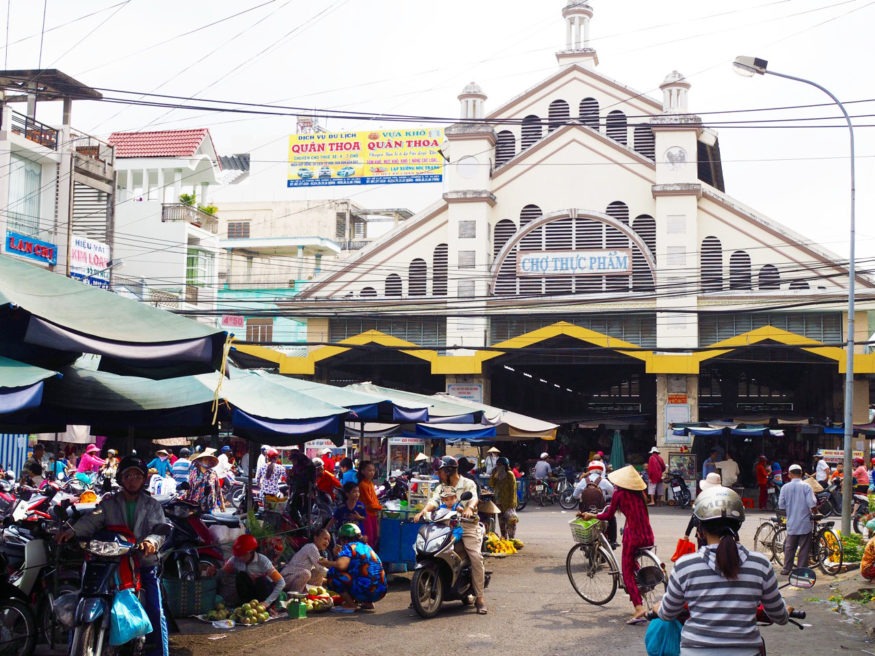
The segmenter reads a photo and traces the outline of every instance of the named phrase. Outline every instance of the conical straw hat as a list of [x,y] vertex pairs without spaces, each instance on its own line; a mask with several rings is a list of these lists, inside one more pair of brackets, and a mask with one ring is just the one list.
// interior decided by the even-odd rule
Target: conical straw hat
[[630,490],[639,491],[645,490],[647,486],[643,479],[631,464],[630,464],[608,474],[607,477],[610,482],[619,487]]

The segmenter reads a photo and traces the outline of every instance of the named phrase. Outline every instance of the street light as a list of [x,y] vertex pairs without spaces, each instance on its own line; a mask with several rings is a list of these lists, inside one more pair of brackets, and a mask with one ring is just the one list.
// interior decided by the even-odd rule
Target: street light
[[815,87],[830,97],[844,115],[848,128],[850,139],[850,216],[848,282],[846,365],[843,421],[844,427],[844,465],[842,515],[841,529],[843,534],[851,534],[851,510],[853,477],[849,474],[853,471],[852,462],[853,413],[854,375],[854,324],[855,302],[855,149],[853,125],[845,108],[838,98],[821,85],[806,79],[767,70],[768,61],[754,57],[740,56],[734,60],[734,68],[737,73],[747,76],[760,75],[771,75],[803,83]]

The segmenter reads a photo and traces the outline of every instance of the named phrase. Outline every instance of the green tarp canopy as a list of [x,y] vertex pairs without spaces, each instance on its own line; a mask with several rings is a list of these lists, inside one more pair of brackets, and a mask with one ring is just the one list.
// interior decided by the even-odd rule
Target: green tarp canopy
[[50,369],[56,369],[71,364],[83,353],[101,354],[100,369],[117,373],[163,378],[220,370],[226,334],[222,331],[40,268],[6,255],[0,255],[0,355]]
[[44,385],[44,380],[59,376],[57,372],[30,365],[6,358],[0,356],[0,415],[25,411],[37,407],[41,404]]

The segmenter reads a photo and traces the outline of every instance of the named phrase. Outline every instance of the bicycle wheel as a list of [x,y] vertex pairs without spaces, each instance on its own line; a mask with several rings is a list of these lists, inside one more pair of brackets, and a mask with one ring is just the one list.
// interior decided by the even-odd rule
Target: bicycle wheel
[[636,582],[646,608],[653,608],[667,588],[667,577],[661,562],[652,551],[640,550],[636,556],[637,571],[636,576]]
[[782,527],[776,529],[772,549],[774,556],[774,560],[779,566],[783,567],[784,563],[784,553],[783,553],[786,536],[786,528],[782,526]]
[[566,571],[569,579],[576,593],[587,602],[596,605],[602,605],[608,603],[615,595],[618,585],[618,572],[612,555],[603,547],[599,545],[588,545],[577,543],[571,547],[566,558]]
[[7,599],[0,602],[0,653],[4,656],[28,656],[33,653],[36,643],[37,634],[36,621],[32,611],[27,605],[17,599]]
[[769,521],[764,521],[758,527],[754,535],[753,549],[768,557],[770,561],[774,561],[776,557],[774,549],[774,541],[776,530],[774,524]]
[[572,510],[578,506],[578,502],[573,495],[574,489],[567,485],[566,489],[561,492],[559,499],[559,503],[562,508],[566,510]]
[[817,543],[817,548],[820,568],[826,574],[834,576],[838,574],[842,569],[843,561],[843,547],[839,536],[831,529],[826,529],[819,533]]

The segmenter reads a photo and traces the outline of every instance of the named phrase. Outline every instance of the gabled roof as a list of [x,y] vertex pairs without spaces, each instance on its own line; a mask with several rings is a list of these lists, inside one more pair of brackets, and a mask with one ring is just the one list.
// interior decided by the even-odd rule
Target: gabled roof
[[184,157],[194,157],[204,143],[208,141],[209,151],[215,152],[209,130],[205,128],[186,130],[172,130],[145,132],[117,132],[110,134],[108,142],[115,147],[115,158]]

